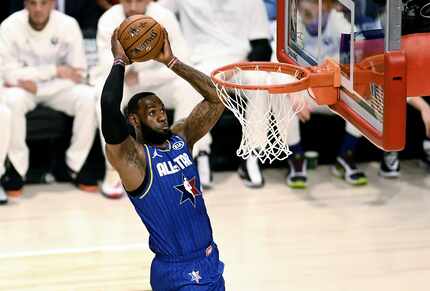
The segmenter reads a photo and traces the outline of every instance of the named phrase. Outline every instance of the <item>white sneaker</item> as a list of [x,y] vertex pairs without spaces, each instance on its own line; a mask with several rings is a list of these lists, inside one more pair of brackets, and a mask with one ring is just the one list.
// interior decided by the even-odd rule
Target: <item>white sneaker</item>
[[238,171],[239,176],[247,187],[254,188],[258,188],[263,187],[265,182],[260,167],[257,157],[253,156],[250,156],[247,160],[243,161],[240,165]]
[[209,155],[208,153],[204,151],[200,151],[196,159],[197,163],[197,167],[200,178],[200,180],[201,184],[204,189],[208,189],[212,188],[213,184],[212,183],[212,175],[210,167]]
[[8,202],[8,198],[3,188],[1,186],[0,188],[0,205],[2,204],[6,204]]
[[125,193],[125,191],[121,182],[121,180],[117,172],[113,169],[107,169],[105,177],[103,182],[101,191],[102,195],[108,198],[113,199],[117,199],[122,197]]

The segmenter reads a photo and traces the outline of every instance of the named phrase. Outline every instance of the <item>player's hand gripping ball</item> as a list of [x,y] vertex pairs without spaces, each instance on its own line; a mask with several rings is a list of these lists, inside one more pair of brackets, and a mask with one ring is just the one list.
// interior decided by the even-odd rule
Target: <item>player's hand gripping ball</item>
[[143,62],[157,57],[160,53],[163,47],[165,35],[163,27],[151,17],[142,15],[134,15],[124,20],[119,27],[118,32],[118,38],[127,56],[131,62]]

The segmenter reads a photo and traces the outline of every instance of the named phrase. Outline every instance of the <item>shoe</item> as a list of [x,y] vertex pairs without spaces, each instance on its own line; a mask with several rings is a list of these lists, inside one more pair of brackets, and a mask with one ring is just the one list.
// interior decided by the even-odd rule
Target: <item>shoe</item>
[[7,196],[12,197],[19,197],[21,196],[23,191],[24,181],[20,174],[17,172],[13,165],[10,161],[6,161],[6,173],[2,176],[1,181],[4,191],[6,191]]
[[78,172],[78,173],[68,168],[69,174],[71,178],[71,181],[76,187],[82,191],[91,193],[95,193],[99,191],[97,181],[94,179],[88,176],[84,175],[82,171]]
[[125,193],[121,180],[117,172],[113,169],[107,169],[105,177],[102,184],[101,190],[101,194],[107,198],[114,199],[118,199],[122,197]]
[[344,179],[348,183],[355,186],[360,186],[365,185],[369,182],[364,172],[358,169],[356,165],[352,154],[348,152],[346,156],[337,156],[335,165],[332,168],[332,173],[337,177]]
[[253,156],[250,156],[247,160],[243,161],[239,167],[238,172],[239,176],[247,187],[254,188],[260,188],[264,186],[264,180],[260,167],[257,157]]
[[424,154],[420,162],[421,167],[425,169],[429,174],[430,172],[430,141],[428,140],[424,140],[423,143],[423,150]]
[[212,183],[213,179],[212,174],[210,167],[210,158],[209,154],[205,151],[200,151],[196,159],[197,167],[200,178],[201,186],[202,184],[203,189],[208,189],[212,188],[213,184]]
[[304,157],[304,155],[300,154],[294,154],[288,161],[289,168],[288,171],[286,178],[286,182],[289,187],[295,189],[303,189],[307,187],[307,163]]
[[72,170],[64,161],[60,161],[56,166],[55,175],[55,180],[58,182],[69,182],[73,183],[76,187],[82,191],[87,192],[94,193],[99,191],[98,187],[97,180],[92,177],[89,172],[85,170],[85,164],[79,172]]
[[398,178],[400,175],[400,162],[398,158],[398,153],[396,152],[384,152],[383,157],[380,164],[380,168],[378,174],[383,177],[386,178],[393,178],[391,179]]
[[1,186],[0,189],[0,205],[2,205],[8,203],[8,198],[5,192]]

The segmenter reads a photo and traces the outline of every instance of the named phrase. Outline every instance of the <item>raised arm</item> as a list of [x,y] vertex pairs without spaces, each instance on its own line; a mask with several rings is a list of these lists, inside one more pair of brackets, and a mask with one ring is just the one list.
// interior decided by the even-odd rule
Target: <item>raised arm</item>
[[104,86],[101,99],[101,107],[102,123],[101,121],[102,132],[106,142],[106,154],[109,161],[118,172],[121,178],[123,184],[127,191],[135,191],[142,183],[145,176],[146,163],[142,147],[129,135],[127,123],[121,111],[121,102],[123,94],[124,78],[125,65],[129,62],[117,38],[117,30],[112,36],[112,50],[115,60],[109,75]]
[[174,132],[177,128],[184,136],[191,147],[202,137],[209,132],[219,119],[221,116],[224,109],[224,106],[217,95],[216,89],[209,76],[183,63],[174,56],[171,50],[169,40],[166,32],[165,43],[162,52],[156,59],[169,67],[179,76],[189,83],[203,96],[204,100],[198,104],[184,121],[182,125],[178,127],[173,127]]

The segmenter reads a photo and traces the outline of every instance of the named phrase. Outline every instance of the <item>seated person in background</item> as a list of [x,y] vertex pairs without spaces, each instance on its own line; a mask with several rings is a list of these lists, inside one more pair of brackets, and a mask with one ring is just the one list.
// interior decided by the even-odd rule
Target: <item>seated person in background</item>
[[[101,97],[102,87],[108,73],[113,59],[110,49],[110,40],[113,32],[121,23],[127,17],[138,14],[150,15],[167,30],[173,49],[180,58],[186,60],[189,56],[188,48],[176,18],[171,11],[150,0],[122,0],[119,5],[115,5],[103,14],[98,23],[97,42],[98,64],[93,72],[93,77],[97,86],[97,98]],[[162,100],[168,109],[174,109],[174,119],[178,120],[187,116],[195,105],[199,103],[202,97],[187,83],[161,64],[155,61],[151,60],[143,63],[134,63],[127,67],[125,79],[124,97],[122,106],[124,107],[132,96],[137,92],[144,91],[150,91],[156,93]],[[194,154],[197,158],[198,167],[202,185],[206,188],[211,186],[208,156],[211,141],[211,137],[207,133],[194,148]],[[119,198],[125,193],[119,177],[115,170],[107,163],[106,175],[102,185],[102,194],[109,198]],[[98,118],[101,123],[101,116],[98,109]]]
[[[2,93],[3,89],[0,84],[0,122],[1,128],[0,151],[0,179],[5,172],[5,166],[6,158],[9,147],[10,136],[11,122],[11,114],[9,109],[3,104]],[[0,205],[8,203],[8,198],[1,184],[0,187]]]
[[[339,62],[339,54],[340,38],[342,33],[351,33],[351,23],[344,17],[343,13],[334,9],[332,1],[327,0],[323,2],[321,39],[322,47],[318,49],[318,0],[302,0],[298,2],[297,11],[297,44],[302,48],[305,53],[314,57],[316,62],[320,62],[327,57],[331,57]],[[351,185],[363,185],[368,183],[366,175],[357,166],[354,159],[354,155],[358,142],[361,137],[361,133],[352,125],[346,121],[345,134],[337,155],[336,162],[332,169],[333,174],[342,178]],[[308,103],[299,115],[302,120],[309,120],[311,112],[318,112],[326,114],[334,114],[325,106],[319,106],[308,97]],[[290,179],[291,180],[299,179],[306,182],[306,164],[304,163],[303,150],[298,142],[293,148],[293,152],[297,153],[296,158],[292,160],[297,164],[296,168],[302,164],[301,174],[298,178]],[[293,181],[289,182],[294,185]]]
[[[178,14],[185,38],[192,49],[191,59],[194,65],[202,72],[209,74],[216,68],[232,63],[247,61],[270,61],[272,52],[270,44],[270,31],[268,17],[262,0],[227,0],[223,1],[203,0],[159,0],[158,2]],[[264,185],[264,180],[257,157],[251,156],[250,158],[242,162],[239,169],[239,175],[246,185],[250,187],[260,187]],[[255,116],[259,113],[249,113],[249,117]],[[252,133],[257,131],[251,128]]]
[[11,163],[11,170],[7,180],[9,185],[4,187],[11,190],[22,191],[23,181],[29,166],[29,153],[26,143],[26,113],[32,110],[40,103],[75,117],[73,127],[71,144],[66,153],[66,162],[71,179],[83,190],[90,191],[97,191],[95,183],[88,183],[79,173],[93,144],[97,126],[95,110],[95,92],[93,88],[84,84],[86,73],[86,65],[82,35],[76,20],[53,9],[55,4],[55,0],[25,0],[25,9],[11,15],[0,25],[0,56],[4,62],[4,73],[6,89],[2,93],[2,97],[5,103],[9,108],[13,117],[12,132],[8,156]]

